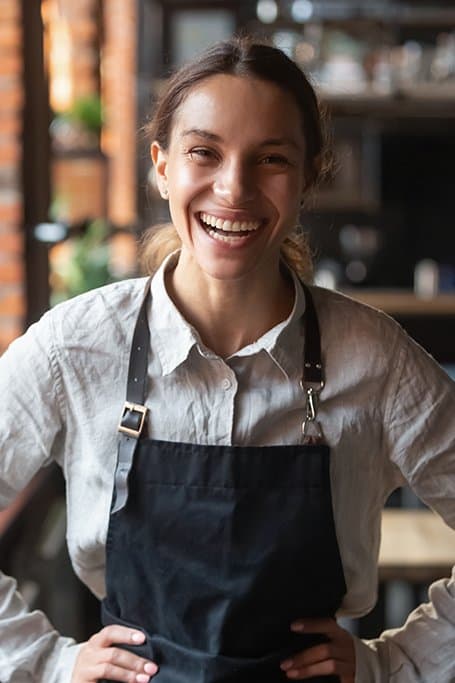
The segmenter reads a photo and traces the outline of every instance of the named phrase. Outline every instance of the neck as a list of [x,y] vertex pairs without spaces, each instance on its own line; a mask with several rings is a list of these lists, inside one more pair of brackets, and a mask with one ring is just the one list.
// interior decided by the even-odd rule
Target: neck
[[197,330],[204,344],[221,357],[227,357],[261,337],[265,332],[289,316],[294,302],[294,287],[289,278],[282,272],[277,262],[274,269],[268,268],[264,274],[257,270],[244,277],[228,281],[212,278],[201,271],[195,264],[180,257],[175,269],[166,274],[166,285],[169,295],[186,320]]

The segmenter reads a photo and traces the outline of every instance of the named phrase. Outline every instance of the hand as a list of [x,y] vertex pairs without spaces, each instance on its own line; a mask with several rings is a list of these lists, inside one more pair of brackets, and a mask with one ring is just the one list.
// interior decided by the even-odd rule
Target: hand
[[292,631],[300,633],[313,633],[324,634],[329,638],[329,642],[313,646],[282,662],[280,666],[289,679],[300,680],[322,675],[339,675],[341,683],[354,683],[355,677],[355,657],[354,640],[348,632],[340,627],[334,619],[328,618],[310,618],[294,622],[291,626]]
[[158,670],[158,665],[121,648],[112,647],[114,643],[141,645],[145,640],[145,636],[142,632],[119,625],[109,625],[102,629],[83,644],[77,657],[72,676],[71,683],[96,683],[101,679],[105,679],[127,683],[147,683]]

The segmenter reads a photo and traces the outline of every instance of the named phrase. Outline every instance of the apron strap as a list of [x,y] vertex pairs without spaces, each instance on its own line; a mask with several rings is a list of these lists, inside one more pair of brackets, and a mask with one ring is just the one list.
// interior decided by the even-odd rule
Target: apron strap
[[303,282],[302,285],[305,295],[305,338],[303,358],[303,369],[301,383],[302,390],[305,394],[306,404],[306,412],[302,424],[303,444],[308,445],[316,445],[324,442],[324,438],[320,424],[316,418],[318,407],[319,395],[324,386],[320,331],[318,319],[315,308],[313,298],[307,286]]
[[114,497],[111,514],[123,508],[128,498],[128,475],[130,470],[137,444],[145,425],[148,410],[145,404],[148,374],[147,369],[150,340],[150,332],[147,317],[147,305],[149,300],[151,277],[147,282],[141,306],[134,331],[130,353],[126,397],[118,427],[118,456],[115,475]]
[[302,281],[302,285],[305,295],[305,309],[304,318],[305,322],[303,362],[303,367],[302,384],[315,384],[320,391],[324,385],[321,354],[321,341],[319,323],[314,304],[313,298],[308,287]]

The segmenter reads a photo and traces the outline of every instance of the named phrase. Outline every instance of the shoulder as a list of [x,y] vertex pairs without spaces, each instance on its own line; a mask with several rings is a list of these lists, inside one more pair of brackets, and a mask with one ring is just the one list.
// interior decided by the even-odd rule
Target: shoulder
[[409,338],[407,334],[397,322],[385,313],[343,294],[318,287],[310,287],[318,317],[321,333],[321,342],[328,369],[340,377],[375,381],[389,375],[395,362],[401,364],[409,346]]
[[337,338],[349,339],[354,338],[360,343],[370,343],[376,340],[381,344],[395,340],[402,335],[404,339],[406,334],[397,321],[382,311],[354,299],[344,294],[319,287],[311,286],[310,290],[313,297],[321,328],[321,334],[336,334]]
[[429,353],[410,337],[398,322],[383,312],[340,293],[317,287],[309,287],[313,296],[321,330],[321,341],[327,364],[335,375],[345,377],[356,377],[365,380],[370,379],[375,382],[379,380],[390,381],[396,390],[397,386],[406,386],[409,392],[422,396],[429,393],[429,385],[432,384],[440,395],[451,394],[453,400],[455,384]]
[[92,348],[102,345],[112,346],[117,343],[123,342],[131,335],[145,289],[147,278],[137,278],[117,282],[90,291],[59,304],[45,314],[42,318],[52,330],[54,343],[61,348]]

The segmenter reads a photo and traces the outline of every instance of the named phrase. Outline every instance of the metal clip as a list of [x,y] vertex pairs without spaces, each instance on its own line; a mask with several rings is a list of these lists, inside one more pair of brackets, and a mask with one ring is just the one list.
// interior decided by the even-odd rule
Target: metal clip
[[314,389],[311,387],[306,390],[306,420],[314,421],[316,417],[316,398]]
[[319,394],[324,385],[322,382],[317,387],[313,384],[301,382],[302,389],[304,390],[306,397],[306,414],[302,424],[303,443],[313,445],[323,441],[323,434],[319,423],[316,419],[317,413],[317,403]]

